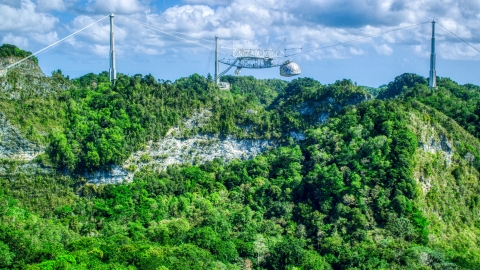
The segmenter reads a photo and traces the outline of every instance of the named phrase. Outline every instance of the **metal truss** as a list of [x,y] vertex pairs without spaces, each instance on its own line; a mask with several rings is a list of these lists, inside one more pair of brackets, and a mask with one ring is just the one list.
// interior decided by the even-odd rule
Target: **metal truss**
[[222,63],[230,66],[234,66],[238,68],[260,69],[280,66],[284,63],[282,62],[278,62],[271,58],[267,58],[245,57],[240,57],[235,59],[220,60],[218,61]]
[[281,49],[247,49],[236,48],[233,52],[233,56],[237,58],[272,58],[285,57],[285,51]]

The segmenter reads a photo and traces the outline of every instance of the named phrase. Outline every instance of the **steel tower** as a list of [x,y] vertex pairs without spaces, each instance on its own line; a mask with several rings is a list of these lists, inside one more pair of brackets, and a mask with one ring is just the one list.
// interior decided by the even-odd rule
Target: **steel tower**
[[219,69],[218,52],[218,36],[215,36],[215,82],[218,86],[220,83]]
[[110,81],[113,85],[115,83],[116,77],[115,57],[114,40],[114,15],[112,12],[110,15],[110,69],[109,71]]
[[435,44],[435,22],[433,19],[432,24],[432,29],[431,48],[430,64],[429,83],[429,87],[431,88],[435,88],[436,86],[436,63]]

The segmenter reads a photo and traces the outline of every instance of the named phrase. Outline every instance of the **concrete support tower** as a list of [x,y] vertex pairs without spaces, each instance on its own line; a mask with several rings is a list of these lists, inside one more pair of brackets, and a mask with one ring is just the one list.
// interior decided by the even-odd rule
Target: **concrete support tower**
[[429,83],[429,87],[432,88],[436,88],[436,63],[435,44],[435,21],[432,21],[432,29],[431,48],[430,64]]
[[218,53],[218,36],[215,36],[215,82],[218,86],[220,84],[219,71]]
[[114,84],[116,79],[115,55],[114,42],[114,15],[112,12],[110,15],[110,69],[109,71],[110,81],[113,85]]

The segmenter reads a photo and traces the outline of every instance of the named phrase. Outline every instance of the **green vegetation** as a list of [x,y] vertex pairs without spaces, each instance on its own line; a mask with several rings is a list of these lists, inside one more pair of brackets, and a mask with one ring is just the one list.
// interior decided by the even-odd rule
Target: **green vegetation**
[[[29,56],[33,54],[32,53],[18,48],[17,46],[9,44],[3,44],[0,48],[0,58],[11,57],[15,57],[24,58]],[[34,56],[33,55],[30,59],[35,62],[33,63],[38,63],[38,59]]]
[[[49,146],[47,152],[52,162],[60,168],[65,168],[77,173],[94,170],[123,162],[132,152],[141,149],[147,141],[164,136],[170,127],[182,124],[183,119],[202,109],[209,109],[213,114],[206,125],[194,129],[184,136],[200,133],[232,135],[238,138],[259,138],[284,140],[284,135],[293,130],[303,130],[318,123],[320,115],[328,116],[330,111],[335,112],[340,111],[342,106],[360,102],[365,92],[362,88],[354,86],[351,81],[341,81],[329,86],[324,86],[310,79],[298,79],[289,84],[278,80],[258,81],[251,77],[239,78],[226,77],[232,84],[232,91],[219,90],[212,82],[196,74],[189,77],[180,79],[175,82],[157,80],[150,75],[136,75],[129,77],[119,73],[115,86],[111,86],[106,72],[97,75],[89,74],[71,81],[59,71],[55,71],[45,82],[53,86],[49,92],[42,92],[35,88],[27,87],[28,81],[15,73],[9,73],[6,79],[13,84],[22,86],[13,90],[0,93],[0,103],[5,106],[3,112],[9,120],[19,125],[29,139]],[[20,94],[18,99],[11,99],[12,92]],[[329,98],[333,101],[325,103],[321,100]]]
[[[0,91],[1,112],[29,139],[45,146],[48,153],[35,158],[40,165],[27,174],[21,170],[33,164],[4,159],[0,161],[0,269],[343,269],[480,269],[480,149],[478,115],[479,86],[459,85],[449,79],[439,78],[437,90],[428,89],[425,78],[412,74],[403,74],[386,86],[371,90],[344,79],[327,86],[307,77],[287,82],[276,80],[257,80],[251,77],[224,77],[232,86],[231,91],[220,90],[207,78],[195,75],[172,82],[157,80],[150,75],[119,76],[114,87],[109,83],[107,73],[90,74],[71,80],[57,70],[51,77],[38,79],[50,86],[48,91],[40,91],[19,74],[8,75],[5,82],[21,86]],[[219,159],[199,165],[170,166],[166,171],[158,172],[146,167],[135,173],[133,183],[117,185],[91,185],[82,178],[83,173],[123,162],[131,153],[144,147],[148,141],[160,138],[172,127],[202,110],[212,111],[208,122],[181,135],[186,137],[200,133],[212,133],[239,138],[276,140],[280,146],[248,160],[226,163]],[[292,140],[291,133],[305,134],[305,141]],[[145,153],[138,162],[148,162],[153,158]],[[135,171],[137,165],[131,164],[130,171]]]
[[425,104],[442,112],[453,119],[475,137],[480,138],[480,126],[478,122],[480,118],[480,87],[475,85],[469,84],[462,86],[448,78],[438,78],[437,83],[437,87],[434,91],[428,88],[428,80],[415,74],[404,74],[395,79],[395,81],[390,83],[386,89],[377,96],[380,98],[387,98],[401,95],[402,99],[415,99]]

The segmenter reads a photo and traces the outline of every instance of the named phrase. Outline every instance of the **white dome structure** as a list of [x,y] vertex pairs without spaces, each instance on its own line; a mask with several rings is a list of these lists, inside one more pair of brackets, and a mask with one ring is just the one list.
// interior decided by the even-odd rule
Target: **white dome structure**
[[299,66],[299,65],[294,62],[287,60],[285,63],[280,66],[280,75],[286,77],[290,77],[295,76],[301,74],[301,70]]

